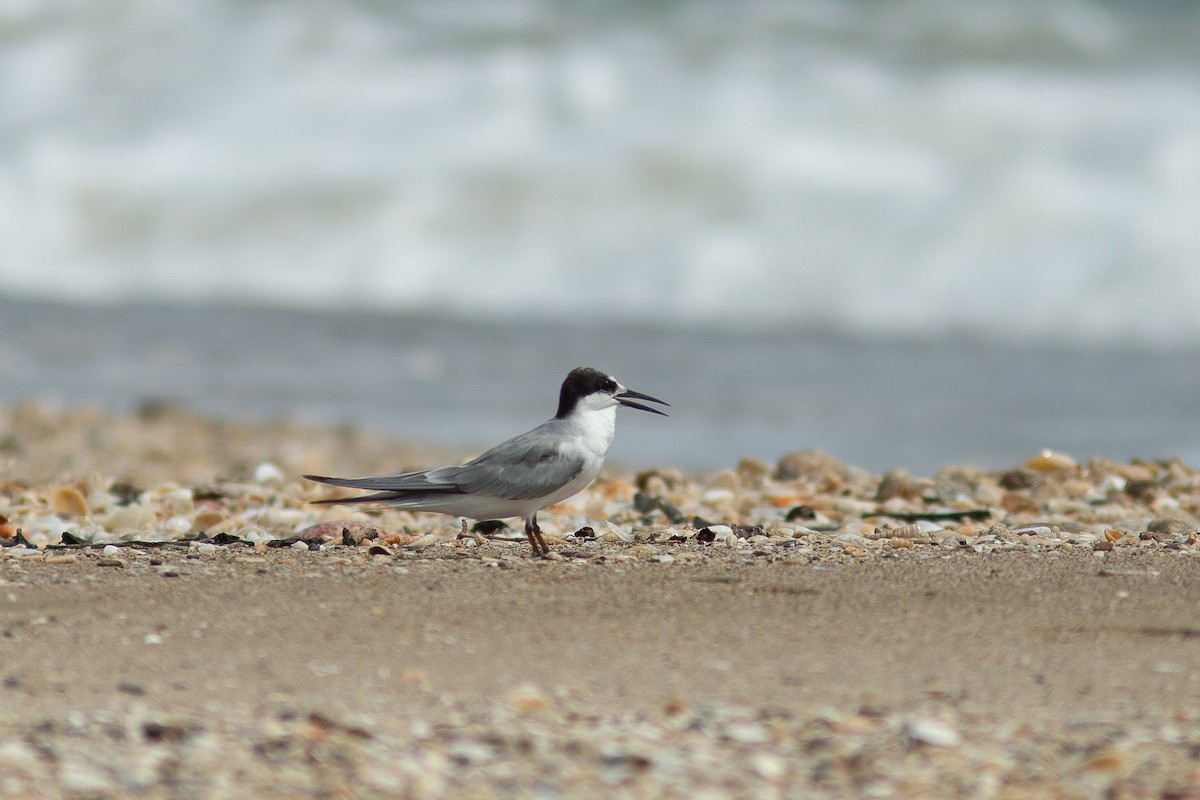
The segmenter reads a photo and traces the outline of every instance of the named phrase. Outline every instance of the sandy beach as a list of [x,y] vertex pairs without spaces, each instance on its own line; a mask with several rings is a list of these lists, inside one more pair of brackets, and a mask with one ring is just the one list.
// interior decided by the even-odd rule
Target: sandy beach
[[998,473],[951,466],[927,476],[869,473],[817,452],[790,453],[771,464],[747,460],[713,474],[693,475],[668,467],[633,473],[608,468],[592,488],[542,515],[553,557],[533,560],[519,529],[461,533],[453,518],[310,504],[331,490],[300,481],[302,473],[363,474],[424,466],[469,454],[414,447],[354,428],[208,421],[179,408],[154,404],[128,415],[28,405],[0,411],[0,796],[25,797],[512,797],[1200,797],[1200,630],[1196,626],[1200,474],[1180,461],[1121,464],[1043,452]]

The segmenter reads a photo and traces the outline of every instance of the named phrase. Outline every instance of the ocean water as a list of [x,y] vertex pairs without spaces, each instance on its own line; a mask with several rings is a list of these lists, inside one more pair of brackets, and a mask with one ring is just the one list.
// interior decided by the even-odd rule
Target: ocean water
[[926,475],[944,465],[1014,466],[1047,446],[1081,458],[1183,458],[1200,465],[1200,433],[1195,395],[1200,363],[1194,354],[1035,348],[963,342],[879,341],[800,337],[790,332],[737,332],[541,320],[525,324],[376,313],[211,306],[145,305],[54,305],[0,300],[0,404],[37,398],[116,409],[133,409],[146,400],[173,400],[212,416],[251,419],[287,418],[360,425],[420,441],[478,451],[552,416],[562,378],[574,366],[589,365],[613,372],[624,384],[672,403],[669,419],[633,411],[622,412],[610,460],[630,467],[673,465],[702,470],[732,467],[744,455],[772,461],[792,449],[817,448],[877,472],[900,466]]
[[554,391],[569,367],[590,363],[676,405],[670,422],[626,414],[613,458],[708,468],[815,446],[870,468],[930,469],[947,462],[1005,465],[1047,446],[1087,455],[1200,458],[1195,391],[1200,324],[1200,4],[1172,0],[785,0],[570,3],[563,0],[396,0],[0,0],[0,401],[40,396],[126,408],[149,396],[175,398],[214,414],[285,415],[364,423],[415,438],[474,447],[524,429],[552,412]]
[[785,0],[574,3],[557,0],[397,0],[2,0],[0,9],[0,290],[16,296],[82,300],[248,301],[275,306],[481,315],[510,319],[602,317],[642,323],[773,329],[798,325],[840,335],[943,337],[966,333],[1001,342],[1191,347],[1200,337],[1200,123],[1200,4],[1173,0]]

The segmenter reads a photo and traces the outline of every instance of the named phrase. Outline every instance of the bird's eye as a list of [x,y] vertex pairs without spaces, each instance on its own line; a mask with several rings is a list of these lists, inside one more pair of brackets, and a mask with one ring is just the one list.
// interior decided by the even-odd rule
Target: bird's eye
[[617,389],[617,384],[612,379],[605,381],[602,388],[605,392],[610,393],[616,393]]

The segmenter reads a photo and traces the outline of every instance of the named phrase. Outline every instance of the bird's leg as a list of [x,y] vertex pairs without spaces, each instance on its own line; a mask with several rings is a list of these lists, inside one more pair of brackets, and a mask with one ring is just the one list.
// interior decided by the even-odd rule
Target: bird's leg
[[525,519],[525,531],[532,548],[532,554],[534,557],[547,555],[550,551],[543,538],[537,522],[536,513]]
[[463,517],[461,520],[461,533],[459,538],[468,538],[469,534],[468,529],[467,518]]

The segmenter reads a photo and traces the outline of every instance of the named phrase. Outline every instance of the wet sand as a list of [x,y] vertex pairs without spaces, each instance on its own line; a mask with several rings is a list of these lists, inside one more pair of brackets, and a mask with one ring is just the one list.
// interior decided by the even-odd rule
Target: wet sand
[[[1128,535],[1089,538],[1090,522],[1023,535],[1019,509],[1007,513],[1010,537],[992,521],[956,523],[951,534],[896,528],[907,536],[845,537],[861,518],[778,472],[759,489],[767,495],[789,485],[838,527],[781,536],[785,521],[706,542],[684,524],[675,540],[625,521],[629,498],[611,499],[619,528],[637,533],[634,542],[555,538],[555,560],[530,559],[524,541],[456,539],[454,520],[418,516],[422,527],[371,552],[368,546],[189,541],[12,544],[0,551],[0,796],[520,796],[607,797],[706,796],[1200,797],[1200,629],[1193,623],[1200,595],[1194,531],[1143,522],[1151,498],[1129,499]],[[8,525],[59,481],[118,463],[130,465],[104,474],[150,485],[174,475],[199,498],[224,485],[221,514],[237,509],[232,488],[249,483],[260,458],[285,471],[322,459],[321,448],[350,431],[209,423],[173,409],[139,419],[65,415],[53,425],[11,427]],[[1022,488],[1044,518],[1075,481],[1095,481],[1099,467],[1048,465],[1052,494]],[[877,494],[880,478],[812,459],[835,498],[861,483]],[[1178,512],[1192,495],[1181,467],[1161,485]],[[290,478],[262,499],[236,499],[293,511],[280,497],[296,492]],[[669,482],[669,470],[656,477],[611,474],[607,484]],[[359,451],[364,472],[389,456],[382,444]],[[87,463],[63,464],[78,439],[92,442]],[[731,482],[728,475],[695,477],[711,493]],[[162,458],[147,458],[146,441],[174,442]],[[21,467],[38,483],[14,484]]]

